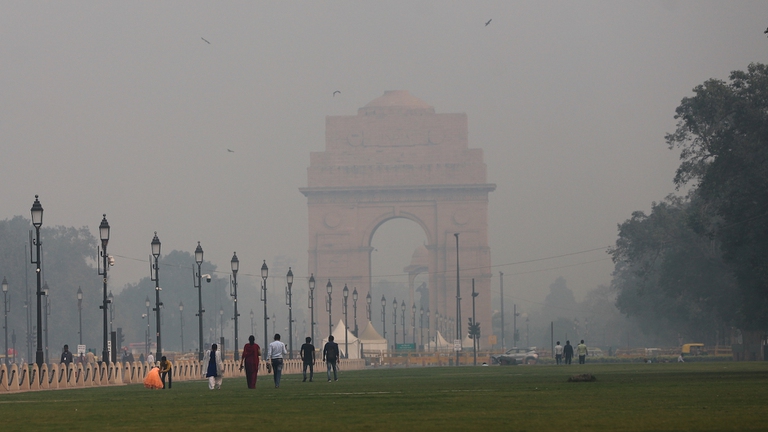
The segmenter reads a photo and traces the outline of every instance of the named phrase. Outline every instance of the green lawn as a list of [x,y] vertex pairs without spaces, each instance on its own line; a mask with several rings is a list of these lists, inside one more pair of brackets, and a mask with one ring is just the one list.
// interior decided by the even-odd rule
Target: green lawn
[[[285,375],[280,389],[274,389],[271,375],[260,377],[256,390],[247,390],[244,379],[226,379],[222,390],[210,391],[204,381],[176,383],[171,390],[147,390],[139,385],[103,388],[31,392],[0,396],[0,416],[4,430],[200,430],[221,431],[248,428],[255,430],[359,430],[561,431],[604,430],[768,430],[768,363],[718,363],[656,364],[604,364],[560,366],[452,367],[396,369],[377,369],[343,372],[338,382],[326,383],[324,371],[311,383],[302,383],[299,375]],[[569,375],[588,371],[597,377],[597,382],[567,383]]]

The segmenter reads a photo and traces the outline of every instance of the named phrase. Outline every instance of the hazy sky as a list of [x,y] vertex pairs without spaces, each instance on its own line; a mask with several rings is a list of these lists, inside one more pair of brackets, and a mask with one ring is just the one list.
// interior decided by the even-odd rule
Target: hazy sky
[[[663,135],[674,130],[674,108],[700,82],[767,59],[768,2],[762,1],[562,1],[413,2],[407,1],[241,2],[141,1],[121,2],[0,2],[0,219],[28,214],[36,193],[40,195],[45,225],[88,226],[94,234],[104,212],[112,227],[110,254],[146,260],[156,230],[166,253],[176,249],[192,252],[200,239],[207,258],[226,271],[234,250],[239,256],[241,273],[258,274],[262,261],[283,255],[296,259],[297,284],[307,272],[307,200],[297,189],[306,185],[310,151],[324,151],[325,115],[351,115],[387,90],[404,89],[434,106],[437,113],[467,113],[471,148],[482,148],[495,191],[490,194],[490,237],[494,291],[498,291],[498,271],[505,272],[505,293],[524,309],[541,301],[557,276],[563,275],[579,299],[587,290],[609,282],[613,264],[602,250],[523,265],[512,263],[608,246],[615,241],[617,224],[674,191],[672,180],[678,154],[667,149]],[[394,221],[383,226],[373,239],[382,259],[374,263],[374,275],[400,274],[423,235],[414,223]],[[149,275],[146,263],[119,257],[111,275],[114,289]]]

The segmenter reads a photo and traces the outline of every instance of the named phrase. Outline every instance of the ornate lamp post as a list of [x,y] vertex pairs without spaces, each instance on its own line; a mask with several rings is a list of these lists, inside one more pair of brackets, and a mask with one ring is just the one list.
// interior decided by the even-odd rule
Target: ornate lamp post
[[[198,291],[198,310],[197,314],[199,327],[198,356],[199,361],[203,361],[204,354],[203,335],[203,315],[205,311],[202,306],[201,281],[202,283],[201,265],[203,262],[204,252],[198,240],[198,244],[195,250],[195,261],[197,265],[197,273],[193,273],[193,282],[194,286]],[[208,275],[208,280],[210,283],[210,275]]]
[[366,296],[366,306],[367,320],[371,322],[372,317],[371,316],[371,310],[372,298],[370,294],[370,291]]
[[262,284],[261,295],[261,301],[263,302],[264,314],[264,344],[262,349],[263,357],[266,361],[267,356],[268,346],[268,333],[267,322],[269,318],[267,314],[267,287],[266,282],[268,275],[268,268],[264,259],[261,269]]
[[327,334],[331,335],[332,333],[332,285],[330,279],[329,280],[326,286],[327,293],[328,295],[326,304],[327,308],[327,311],[329,315],[329,333]]
[[83,344],[82,337],[82,305],[83,293],[81,288],[79,286],[77,293],[78,308],[79,320],[79,344],[81,345]]
[[314,323],[315,325],[314,316],[314,299],[315,279],[312,273],[308,281],[309,289],[309,294],[308,302],[309,302],[308,306],[310,310],[310,336],[312,341],[315,342],[314,335]]
[[252,309],[251,309],[250,313],[251,327],[251,334],[252,336],[255,332],[254,327],[254,313]]
[[424,311],[423,307],[424,306],[420,307],[419,323],[420,327],[420,346],[422,347],[422,351],[426,351],[423,342],[423,323]]
[[235,252],[231,260],[232,280],[232,287],[233,291],[230,295],[234,298],[234,314],[233,318],[234,322],[234,360],[238,361],[239,359],[238,326],[239,318],[237,296],[237,273],[239,269],[239,260],[237,257]]
[[156,294],[154,311],[156,312],[156,329],[157,351],[155,358],[159,360],[162,358],[161,329],[161,317],[160,312],[162,304],[160,301],[160,293],[161,289],[159,285],[159,266],[158,261],[161,251],[161,244],[156,232],[151,242],[151,251],[154,258],[154,262],[151,273],[155,277],[151,279],[155,282],[155,290]]
[[[459,256],[459,233],[455,233],[456,243],[457,262],[456,277],[457,288],[456,299],[456,333],[455,338],[460,340],[461,328],[461,300],[460,289]],[[459,366],[460,358],[459,349],[456,352],[456,366]]]
[[404,300],[401,303],[401,322],[402,336],[403,342],[405,345],[406,341],[406,338],[407,334],[405,328],[405,310],[406,308]]
[[184,305],[183,307],[183,302],[180,302],[179,306],[180,316],[180,322],[181,342],[181,351],[183,354],[184,350],[184,337],[183,333],[184,325],[183,315],[183,311]]
[[32,206],[31,211],[32,224],[35,228],[35,237],[30,242],[34,245],[36,250],[35,257],[30,259],[32,264],[36,264],[37,310],[37,342],[35,362],[40,368],[44,362],[44,356],[42,344],[42,296],[41,263],[42,259],[40,251],[41,245],[40,232],[40,228],[42,224],[43,216],[43,209],[38,199],[38,195],[35,195],[35,200]]
[[352,294],[353,302],[353,309],[354,329],[354,333],[353,333],[357,338],[358,336],[357,314],[357,311],[356,313],[357,308],[356,304],[358,299],[358,293],[355,286]]
[[150,348],[150,316],[149,309],[151,304],[149,299],[147,295],[145,301],[145,305],[147,309],[147,313],[143,316],[147,318],[146,342],[145,355],[145,359],[147,355],[148,356]]
[[416,307],[414,302],[411,309],[412,315],[411,325],[412,329],[412,342],[414,345],[416,344],[415,339],[415,333]]
[[347,315],[348,307],[347,308],[349,292],[346,282],[342,292],[343,296],[343,312],[344,316],[345,338],[345,358],[348,358],[348,313]]
[[[220,310],[220,324],[219,322],[220,328],[220,338],[223,339],[223,334],[224,318],[224,314],[223,307],[221,307]],[[223,352],[223,348],[222,346],[222,350]]]
[[[427,323],[427,348],[430,343],[431,339],[431,331],[430,314],[430,310],[428,307],[426,311]],[[435,351],[437,347],[437,342],[435,345]]]
[[289,358],[292,359],[293,357],[293,347],[292,343],[293,337],[293,329],[292,322],[293,324],[292,313],[292,294],[293,274],[290,266],[288,272],[286,275],[287,288],[286,289],[286,304],[289,310]]
[[397,327],[397,314],[398,304],[396,298],[394,298],[393,301],[392,305],[393,309],[393,320],[392,324],[393,326],[394,342],[393,346],[396,351],[397,341],[397,334],[398,336]]
[[108,283],[108,267],[110,263],[109,257],[107,253],[107,246],[110,235],[110,227],[106,219],[105,213],[99,227],[99,232],[101,243],[101,248],[100,255],[102,258],[103,268],[97,273],[103,277],[103,302],[100,307],[103,311],[103,342],[102,361],[108,363],[110,360],[108,348],[108,311],[109,303],[107,287]]
[[385,340],[386,338],[386,300],[384,296],[385,295],[382,295],[381,302],[382,309],[381,310],[381,317],[383,334],[382,336]]
[[6,365],[9,365],[7,353],[8,353],[8,336],[7,331],[8,323],[7,316],[10,311],[7,294],[8,288],[8,282],[4,276],[2,283],[2,290],[4,297],[4,322],[5,344],[5,351],[4,351],[6,355],[5,360]]

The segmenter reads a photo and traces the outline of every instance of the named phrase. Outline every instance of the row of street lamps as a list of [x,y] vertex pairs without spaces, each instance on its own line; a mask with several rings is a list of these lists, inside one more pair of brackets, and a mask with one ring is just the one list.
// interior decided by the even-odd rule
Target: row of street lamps
[[[46,293],[42,286],[40,229],[43,221],[43,209],[37,194],[31,210],[32,222],[35,229],[35,237],[30,234],[31,246],[35,247],[34,257],[31,256],[31,263],[36,265],[37,293],[37,339],[36,362],[40,367],[44,362],[42,330],[42,317],[49,313],[46,299],[46,310],[44,315],[42,301]],[[115,263],[106,251],[110,236],[110,227],[105,213],[99,227],[99,234],[101,245],[98,255],[102,258],[97,270],[103,281],[103,299],[100,307],[103,311],[103,340],[102,361],[109,361],[108,336],[111,332],[112,319],[108,315],[113,313],[113,296],[108,290],[108,268]],[[155,282],[155,306],[157,359],[162,356],[161,328],[160,311],[163,305],[160,299],[159,258],[161,253],[161,243],[156,231],[151,243],[150,273],[151,280]],[[193,272],[194,287],[198,289],[199,355],[199,361],[204,359],[203,333],[202,278],[210,282],[212,277],[208,274],[202,275],[201,269],[204,253],[199,241],[195,253],[195,261],[197,265],[197,272]],[[234,252],[231,262],[231,288],[230,295],[234,303],[234,346],[239,347],[238,336],[237,274],[239,270],[239,260]],[[260,299],[263,303],[264,313],[264,358],[267,356],[268,337],[267,290],[268,267],[264,259],[261,269],[262,286]],[[290,266],[286,278],[286,304],[289,310],[289,343],[291,359],[293,354],[293,337],[292,295],[293,275]],[[310,310],[310,336],[314,341],[314,299],[315,279],[313,273],[309,279],[308,305]],[[346,284],[342,292],[345,329],[345,352],[348,357],[348,305],[349,289]],[[333,332],[332,309],[332,294],[333,286],[329,278],[327,285],[326,310],[329,316],[329,334]],[[79,319],[79,338],[82,346],[82,288],[77,292]],[[357,307],[358,293],[355,287],[352,293],[354,316],[354,335],[358,334],[357,317]],[[4,278],[2,287],[4,294],[6,346],[7,344],[7,315],[8,311],[7,290],[7,282]],[[393,327],[395,346],[397,343],[397,300],[393,299]],[[150,301],[148,296],[146,300],[147,313],[142,316],[147,318],[147,328],[146,341],[148,353],[150,336],[149,321],[149,313]],[[386,299],[382,295],[382,327],[386,339]],[[405,301],[400,304],[403,342],[406,336],[405,323]],[[367,317],[371,320],[371,297],[369,292],[366,297]],[[416,306],[412,305],[412,325],[415,329]],[[430,339],[429,317],[430,313],[427,308],[428,340]],[[183,328],[184,324],[182,315],[181,320],[183,351]],[[253,331],[253,311],[251,311],[251,326]],[[235,348],[235,360],[238,360],[238,350]],[[183,306],[181,302],[178,309],[183,313]],[[460,299],[457,285],[457,301]],[[424,312],[422,308],[420,322]],[[415,333],[412,341],[415,345]]]

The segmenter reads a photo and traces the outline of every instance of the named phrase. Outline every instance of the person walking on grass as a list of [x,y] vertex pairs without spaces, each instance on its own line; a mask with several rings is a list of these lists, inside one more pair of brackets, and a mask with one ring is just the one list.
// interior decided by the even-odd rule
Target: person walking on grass
[[554,349],[556,364],[559,365],[562,363],[563,351],[563,347],[564,346],[560,345],[560,341],[557,341],[556,345]]
[[209,383],[209,390],[220,389],[223,379],[223,364],[220,351],[217,350],[217,344],[213,343],[211,349],[206,352],[205,356],[208,360],[206,373]]
[[327,369],[327,374],[328,382],[331,382],[331,369],[333,369],[333,375],[334,381],[338,381],[337,373],[337,369],[340,356],[338,344],[334,342],[334,336],[330,335],[327,342],[324,347],[323,352],[323,359],[326,363]]
[[572,345],[571,345],[569,340],[567,340],[565,345],[563,349],[564,359],[565,364],[566,364],[570,365],[571,363],[574,352]]
[[577,344],[577,351],[579,358],[579,364],[585,364],[585,359],[588,354],[587,346],[585,345],[584,340],[581,340],[579,344],[578,346]]
[[313,380],[313,372],[315,361],[315,348],[313,344],[311,344],[311,338],[306,336],[305,343],[301,346],[300,353],[300,357],[302,358],[303,366],[303,382],[307,382],[307,369],[308,367],[310,372],[309,381],[312,382]]
[[259,345],[255,343],[255,338],[252,334],[249,338],[249,343],[244,346],[240,362],[240,370],[242,371],[244,366],[245,366],[248,389],[255,389],[257,380],[259,361],[261,354]]
[[267,359],[271,361],[272,368],[274,373],[274,379],[275,387],[279,389],[283,366],[283,359],[284,355],[288,354],[284,343],[280,341],[281,337],[280,334],[275,334],[273,343],[269,343]]

